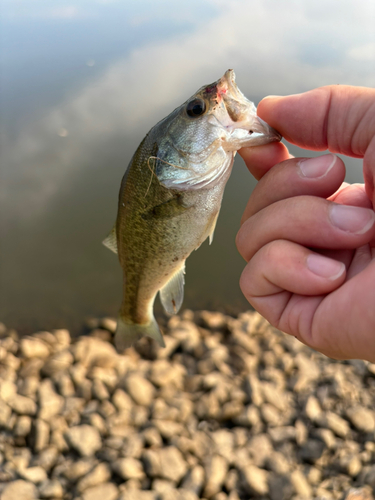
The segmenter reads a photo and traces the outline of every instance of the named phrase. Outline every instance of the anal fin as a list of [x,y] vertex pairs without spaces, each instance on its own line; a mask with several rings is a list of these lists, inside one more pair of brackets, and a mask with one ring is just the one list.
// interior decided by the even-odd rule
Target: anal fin
[[182,267],[173,275],[167,283],[160,291],[160,299],[164,309],[168,314],[172,315],[177,313],[181,306],[183,301],[184,291],[184,283],[185,263],[183,263]]

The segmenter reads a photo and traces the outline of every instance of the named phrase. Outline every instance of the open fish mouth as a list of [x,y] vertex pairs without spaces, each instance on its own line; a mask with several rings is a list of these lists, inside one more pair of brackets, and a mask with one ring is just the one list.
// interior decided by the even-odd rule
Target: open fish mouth
[[215,105],[216,111],[209,120],[211,124],[222,127],[228,135],[224,141],[227,150],[233,150],[241,148],[266,144],[272,142],[277,142],[281,140],[282,136],[257,115],[255,105],[244,96],[237,86],[235,80],[235,72],[230,68],[216,83],[206,87],[205,94],[215,94]]

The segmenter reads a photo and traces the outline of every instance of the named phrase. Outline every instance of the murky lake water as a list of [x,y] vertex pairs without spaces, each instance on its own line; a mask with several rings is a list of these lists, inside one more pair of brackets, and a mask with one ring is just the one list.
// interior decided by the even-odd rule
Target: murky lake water
[[[23,331],[60,326],[78,327],[86,315],[116,315],[121,299],[121,271],[116,257],[100,244],[111,228],[116,216],[118,192],[122,176],[135,149],[149,129],[202,85],[218,79],[230,66],[235,69],[239,86],[246,96],[257,102],[265,95],[301,92],[317,86],[334,83],[375,86],[375,5],[372,0],[353,0],[341,5],[339,14],[333,1],[302,2],[252,1],[192,1],[184,6],[171,1],[155,2],[85,1],[57,2],[48,7],[41,0],[4,1],[2,34],[1,159],[3,170],[1,188],[1,233],[0,320]],[[248,307],[237,285],[244,263],[236,250],[234,241],[242,212],[255,182],[238,157],[231,178],[227,186],[213,244],[205,244],[188,259],[184,307],[236,310]],[[361,160],[347,159],[348,181],[362,181]],[[291,147],[292,155],[314,155]]]

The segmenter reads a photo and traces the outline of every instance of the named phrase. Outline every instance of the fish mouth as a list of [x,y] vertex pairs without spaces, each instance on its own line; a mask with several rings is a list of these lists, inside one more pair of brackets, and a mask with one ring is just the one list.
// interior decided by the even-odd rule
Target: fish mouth
[[238,88],[235,82],[235,74],[232,69],[228,69],[219,81],[217,86],[218,92],[222,95],[225,106],[229,116],[233,123],[234,129],[231,133],[245,141],[247,146],[253,146],[265,144],[272,142],[279,142],[282,138],[281,134],[269,125],[256,114],[256,106],[246,98]]
[[235,81],[235,73],[232,69],[228,69],[222,77],[215,83],[205,87],[204,91],[207,97],[215,102],[214,113],[208,119],[209,123],[224,128],[230,139],[225,141],[227,150],[236,150],[242,147],[263,145],[268,143],[281,141],[282,137],[279,133],[258,116],[256,107],[253,102],[249,101],[238,88]]
[[251,127],[247,132],[249,135],[249,145],[257,145],[266,144],[272,142],[278,142],[282,140],[282,135],[263,120],[259,116],[255,116],[253,123]]

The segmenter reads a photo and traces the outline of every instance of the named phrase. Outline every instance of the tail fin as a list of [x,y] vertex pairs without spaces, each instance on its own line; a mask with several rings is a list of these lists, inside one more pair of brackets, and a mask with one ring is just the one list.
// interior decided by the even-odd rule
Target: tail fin
[[117,327],[114,340],[115,340],[115,345],[118,351],[122,351],[133,344],[138,340],[144,336],[149,336],[158,342],[161,347],[165,347],[165,345],[163,337],[159,327],[153,316],[150,323],[146,324],[138,324],[126,323],[120,316],[117,323]]

